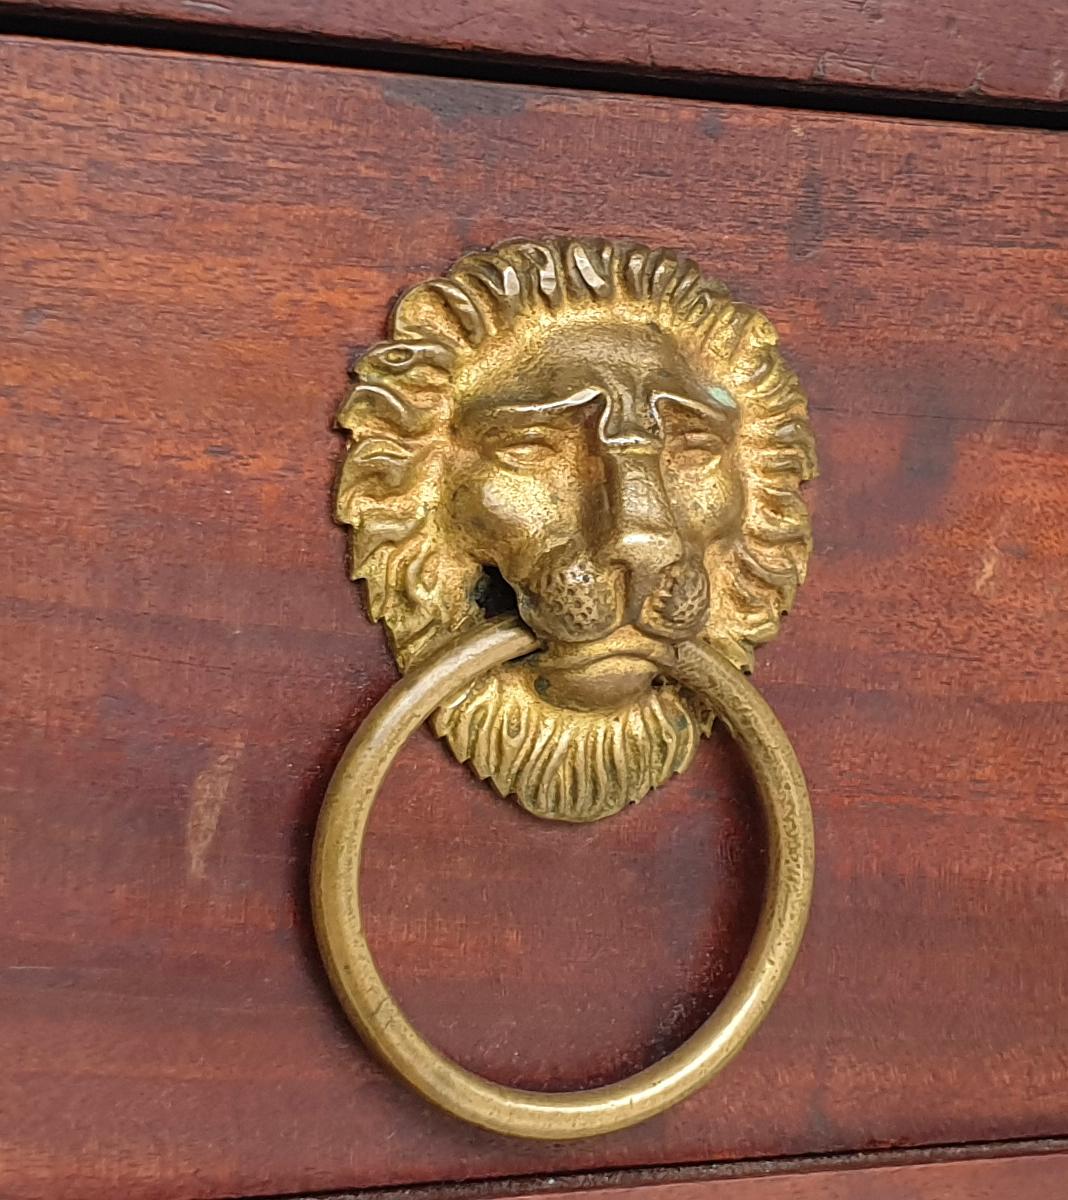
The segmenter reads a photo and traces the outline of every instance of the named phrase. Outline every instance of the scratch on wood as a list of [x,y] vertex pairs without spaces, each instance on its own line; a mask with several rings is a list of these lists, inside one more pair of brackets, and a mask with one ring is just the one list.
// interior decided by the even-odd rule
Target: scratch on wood
[[234,744],[224,747],[208,766],[199,772],[193,782],[186,829],[186,843],[189,876],[194,879],[203,879],[206,871],[207,856],[216,834],[223,805],[226,799],[234,770],[243,748],[243,741],[238,740]]
[[1009,517],[1008,509],[1004,509],[996,520],[989,536],[981,559],[980,568],[973,585],[973,591],[977,598],[989,593],[996,572],[1002,560],[1003,553],[998,544],[1008,525]]
[[183,7],[196,11],[229,15],[231,10],[228,5],[220,3],[211,2],[211,0],[183,0]]

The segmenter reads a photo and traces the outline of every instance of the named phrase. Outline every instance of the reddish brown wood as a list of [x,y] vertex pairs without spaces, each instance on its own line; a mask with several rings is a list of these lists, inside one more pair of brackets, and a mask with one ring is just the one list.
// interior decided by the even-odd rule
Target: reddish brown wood
[[[606,1172],[550,1177],[445,1183],[376,1191],[376,1200],[707,1200],[843,1200],[1017,1200],[1048,1200],[1061,1195],[1068,1180],[1068,1152],[1062,1139],[933,1147],[808,1158],[746,1161],[701,1166]],[[298,1200],[361,1200],[368,1193],[336,1193],[303,1197]]]
[[1062,6],[1042,0],[1023,0],[1011,5],[992,0],[763,0],[758,4],[737,0],[413,0],[400,5],[392,0],[32,0],[0,0],[0,8],[163,21],[300,38],[333,38],[364,45],[513,57],[563,65],[578,64],[635,72],[774,81],[779,84],[917,93],[969,100],[1005,100],[1049,104],[1068,101],[1068,26]]
[[[676,1168],[654,1172],[620,1172],[568,1177],[562,1180],[523,1180],[438,1185],[378,1192],[382,1200],[570,1200],[714,1200],[1007,1200],[1045,1200],[1062,1195],[1068,1180],[1068,1152],[1054,1142],[1036,1143],[1020,1142],[985,1146],[941,1147],[807,1159],[746,1162],[696,1168]],[[358,1200],[359,1193],[333,1194],[335,1200]],[[640,1181],[642,1174],[660,1177]]]
[[[886,1196],[893,1200],[1003,1200],[1041,1200],[1060,1195],[1068,1178],[1068,1138],[941,1146],[930,1146],[808,1157],[747,1160],[691,1166],[650,1168],[440,1183],[375,1190],[375,1200],[605,1200],[619,1196],[634,1200],[701,1200],[711,1185],[714,1199],[740,1197],[813,1200],[870,1200]],[[298,1197],[291,1200],[366,1200],[370,1193],[349,1191]],[[729,1184],[750,1184],[750,1191],[731,1192]]]
[[[9,40],[0,53],[0,149],[5,189],[1,499],[7,520],[0,576],[7,691],[0,726],[3,921],[0,925],[0,1191],[5,1196],[172,1200],[1062,1134],[1068,1125],[1065,768],[1068,431],[1063,396],[1068,257],[1063,201],[1066,142],[1040,133],[712,106]],[[474,1131],[432,1111],[370,1061],[339,1014],[316,962],[305,897],[310,836],[325,782],[347,736],[394,677],[380,632],[368,624],[342,568],[344,535],[329,522],[329,488],[341,446],[329,429],[350,353],[379,336],[390,296],[468,248],[514,234],[556,232],[630,234],[685,247],[775,317],[811,393],[825,476],[812,488],[819,544],[811,577],[780,639],[761,654],[757,677],[791,734],[811,781],[820,853],[812,927],[794,975],[766,1026],[720,1080],[666,1116],[623,1135],[561,1147],[521,1143]],[[716,738],[693,771],[635,810],[595,828],[546,827],[495,798],[426,735],[409,746],[374,815],[365,890],[382,968],[417,1022],[444,1048],[495,1079],[551,1088],[614,1078],[662,1054],[708,1013],[740,960],[760,883],[760,840],[740,766]]]
[[628,1188],[596,1188],[578,1193],[538,1192],[539,1200],[563,1200],[568,1196],[581,1195],[582,1200],[907,1200],[1046,1200],[1063,1195],[1068,1182],[1068,1154],[1037,1157],[1007,1157],[982,1161],[818,1170],[802,1174],[780,1173],[742,1179],[723,1179]]
[[516,1200],[560,1200],[581,1195],[582,1200],[906,1200],[1046,1200],[1063,1195],[1068,1182],[1068,1153],[1021,1157],[1008,1153],[1000,1157],[982,1160],[868,1166],[861,1160],[847,1164],[828,1164],[826,1168],[807,1166],[800,1172],[767,1164],[745,1178],[717,1178],[636,1186],[595,1187],[576,1192],[572,1190],[539,1190],[526,1197],[520,1192],[508,1194]]

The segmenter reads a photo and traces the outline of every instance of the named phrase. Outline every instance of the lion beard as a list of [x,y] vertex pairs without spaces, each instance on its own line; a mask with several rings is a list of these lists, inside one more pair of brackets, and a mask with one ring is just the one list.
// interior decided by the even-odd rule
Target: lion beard
[[669,682],[651,688],[643,698],[612,711],[587,712],[561,708],[546,701],[534,688],[535,675],[528,666],[506,666],[480,679],[438,709],[433,718],[434,731],[446,740],[459,761],[468,762],[481,779],[488,779],[502,796],[513,795],[522,807],[538,817],[583,823],[604,818],[643,798],[651,790],[690,765],[702,733],[708,732],[713,720],[696,699]]

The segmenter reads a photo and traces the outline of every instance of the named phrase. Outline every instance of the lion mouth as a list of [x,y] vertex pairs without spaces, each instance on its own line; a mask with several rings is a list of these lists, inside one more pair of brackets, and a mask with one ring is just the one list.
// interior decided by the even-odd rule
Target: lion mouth
[[553,643],[532,662],[536,673],[535,686],[544,699],[563,707],[585,710],[607,710],[636,701],[649,690],[670,655],[668,644],[629,625],[601,638],[582,643]]
[[648,663],[663,664],[669,657],[667,644],[662,640],[643,633],[632,626],[626,626],[604,637],[581,643],[552,643],[538,658],[538,665],[541,670],[552,671],[571,671],[590,666],[608,659],[623,658],[638,658]]

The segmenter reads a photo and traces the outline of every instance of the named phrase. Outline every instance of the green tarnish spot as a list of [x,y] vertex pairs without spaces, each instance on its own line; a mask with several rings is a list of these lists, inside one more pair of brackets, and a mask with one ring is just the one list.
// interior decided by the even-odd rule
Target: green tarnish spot
[[731,409],[736,409],[737,405],[732,396],[724,388],[717,386],[713,386],[708,389],[709,394],[713,400],[724,407]]

